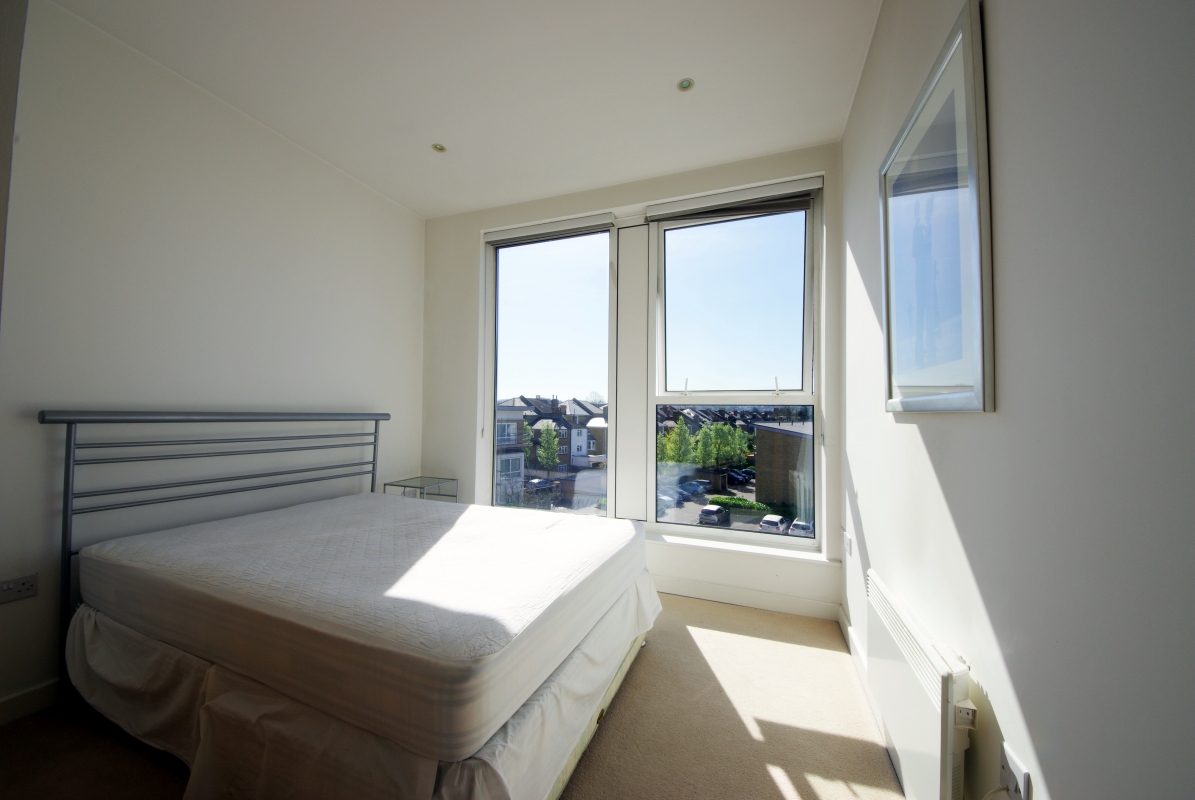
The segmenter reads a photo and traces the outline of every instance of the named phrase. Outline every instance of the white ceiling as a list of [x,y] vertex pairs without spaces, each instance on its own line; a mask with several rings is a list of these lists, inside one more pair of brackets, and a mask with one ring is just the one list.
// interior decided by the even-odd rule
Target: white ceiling
[[[586,3],[538,0],[60,0],[60,4],[413,211],[431,217],[589,189],[837,140],[841,137],[881,0],[610,0]],[[697,85],[683,94],[675,84],[687,76]],[[444,155],[430,149],[433,141],[447,145]]]

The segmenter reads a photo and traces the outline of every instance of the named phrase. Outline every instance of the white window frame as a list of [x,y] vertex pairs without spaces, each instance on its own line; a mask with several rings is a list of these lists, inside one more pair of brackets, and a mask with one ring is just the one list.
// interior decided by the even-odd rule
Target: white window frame
[[[477,444],[475,463],[475,484],[474,503],[493,506],[495,485],[496,375],[497,271],[498,251],[501,247],[567,238],[606,231],[609,238],[608,277],[608,364],[607,397],[616,398],[617,314],[617,295],[616,264],[618,239],[614,213],[601,213],[536,224],[482,231],[481,285],[483,290],[479,294],[479,351],[481,355],[478,361],[479,406],[477,410]],[[607,509],[615,508],[615,455],[611,443],[607,463]]]
[[[618,468],[617,431],[619,387],[617,380],[620,320],[618,313],[619,229],[644,225],[650,230],[646,238],[648,335],[646,356],[648,384],[646,396],[636,389],[632,405],[621,409],[628,415],[644,413],[648,440],[643,454],[628,453],[633,462],[622,465],[632,475],[645,474],[646,527],[649,533],[753,544],[770,548],[826,554],[831,536],[826,463],[827,455],[824,403],[825,371],[825,252],[824,229],[826,218],[822,194],[822,175],[771,182],[744,189],[718,192],[648,206],[616,220],[612,212],[514,228],[483,231],[478,244],[479,267],[478,404],[476,422],[475,503],[493,503],[494,477],[496,282],[497,248],[504,245],[561,238],[606,230],[610,232],[609,345],[608,403],[605,457],[607,465],[607,508],[615,511]],[[807,191],[812,194],[812,207],[807,215],[805,370],[811,370],[800,392],[711,392],[670,393],[658,391],[657,368],[658,345],[656,310],[661,302],[659,274],[660,216],[719,208],[731,204],[784,196]],[[657,402],[698,405],[734,405],[803,404],[814,406],[816,539],[806,540],[761,533],[655,522],[655,409]],[[638,463],[646,455],[647,464]]]
[[[823,368],[816,356],[822,334],[823,218],[821,183],[820,178],[810,190],[811,206],[806,212],[803,371],[802,390],[725,391],[667,391],[665,368],[664,234],[668,230],[750,217],[758,214],[737,214],[729,207],[726,215],[695,220],[654,220],[649,223],[649,284],[655,295],[648,304],[650,341],[648,355],[649,393],[647,410],[648,451],[647,498],[658,497],[655,460],[656,406],[664,404],[678,406],[740,406],[811,405],[814,425],[815,538],[807,539],[725,528],[709,528],[656,521],[656,502],[649,502],[647,527],[654,532],[679,536],[738,541],[764,546],[815,552],[825,551],[827,515],[824,436],[821,391]],[[656,207],[661,210],[656,214],[713,209],[743,201],[737,191],[667,205],[675,208]],[[791,193],[791,184],[779,184],[772,187],[772,198]],[[767,199],[767,187],[758,187],[749,199]]]

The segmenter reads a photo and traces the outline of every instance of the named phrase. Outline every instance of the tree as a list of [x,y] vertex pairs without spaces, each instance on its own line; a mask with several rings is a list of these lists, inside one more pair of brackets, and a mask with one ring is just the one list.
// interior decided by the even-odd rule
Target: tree
[[524,460],[529,464],[533,462],[535,449],[531,427],[524,420],[520,422],[520,433],[524,447]]
[[710,430],[710,426],[703,426],[698,434],[695,449],[695,460],[698,465],[704,468],[715,467],[715,451],[712,431]]
[[667,439],[665,435],[666,434],[658,433],[656,439],[656,458],[657,462],[667,462],[666,447]]
[[681,422],[668,434],[665,449],[666,461],[677,463],[692,463],[694,456],[693,441],[686,424]]
[[550,471],[559,464],[559,459],[557,429],[553,424],[549,423],[541,429],[538,451],[538,461],[541,468]]
[[603,405],[606,401],[604,396],[599,391],[592,391],[586,396],[586,400],[597,405]]
[[747,456],[751,449],[752,444],[751,439],[743,429],[739,428],[734,429],[732,444],[733,456],[733,464],[737,466],[746,464]]
[[737,431],[727,424],[719,422],[703,426],[698,435],[694,454],[696,462],[699,466],[719,469],[740,461],[745,455],[746,438],[744,433],[740,438],[741,431]]

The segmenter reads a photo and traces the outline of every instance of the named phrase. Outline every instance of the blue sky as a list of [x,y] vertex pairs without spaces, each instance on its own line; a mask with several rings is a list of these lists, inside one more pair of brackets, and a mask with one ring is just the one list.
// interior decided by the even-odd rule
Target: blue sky
[[[801,387],[805,242],[805,211],[668,230],[665,243],[669,389],[696,390],[772,390],[778,377],[781,390]],[[521,395],[584,399],[594,390],[608,399],[609,234],[603,233],[501,248],[498,255],[496,399]]]
[[801,211],[670,230],[665,232],[667,379],[668,391],[684,390],[687,377],[689,390],[772,390],[778,377],[781,389],[801,389],[804,306],[805,212]]
[[608,399],[609,255],[609,233],[603,233],[502,248],[498,250],[496,398],[500,400],[519,395],[586,399],[595,390]]

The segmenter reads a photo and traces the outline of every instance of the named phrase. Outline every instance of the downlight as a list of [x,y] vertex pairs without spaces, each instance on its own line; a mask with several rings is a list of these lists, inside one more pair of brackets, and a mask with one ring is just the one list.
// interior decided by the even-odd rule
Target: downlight
[[677,89],[683,92],[689,90],[694,87],[695,82],[690,78],[686,78],[681,80],[677,83]]
[[439,153],[445,153],[447,148],[443,144],[435,143],[431,145],[433,150]]

